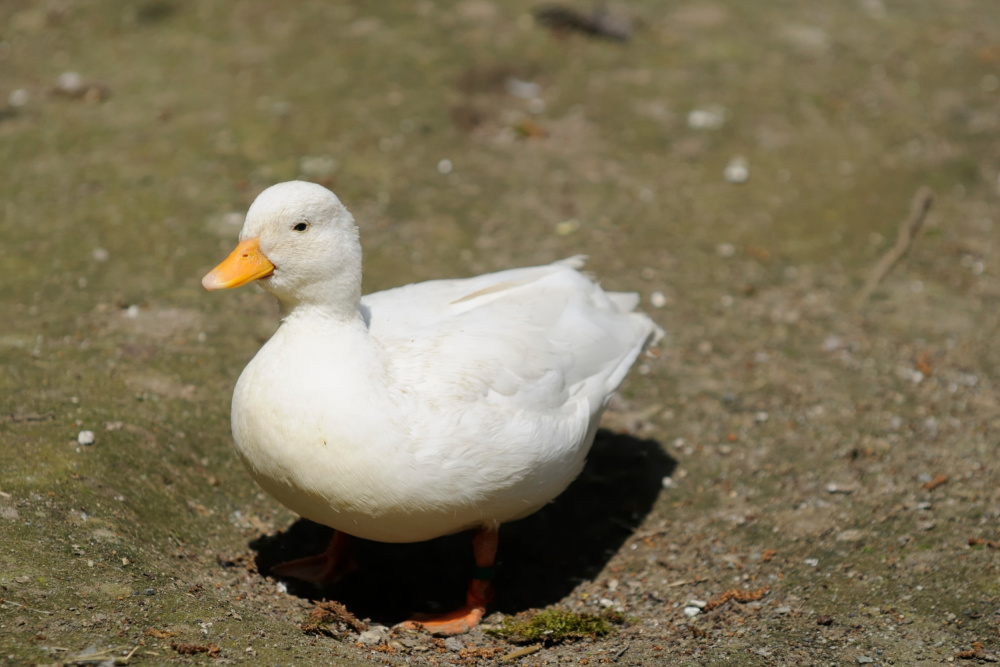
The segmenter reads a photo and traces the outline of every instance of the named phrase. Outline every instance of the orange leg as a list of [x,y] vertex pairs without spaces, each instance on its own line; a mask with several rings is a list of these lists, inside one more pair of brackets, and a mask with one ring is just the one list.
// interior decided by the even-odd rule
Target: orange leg
[[278,564],[271,568],[271,574],[278,577],[299,579],[320,586],[328,585],[338,581],[348,574],[357,569],[357,564],[351,553],[351,537],[340,531],[335,531],[326,550],[320,554]]
[[452,612],[440,615],[418,614],[400,625],[405,628],[426,631],[436,635],[455,635],[467,632],[477,625],[484,615],[487,604],[492,601],[495,593],[491,582],[498,541],[498,533],[496,528],[483,528],[478,531],[473,540],[473,549],[476,568],[474,576],[469,585],[465,606]]

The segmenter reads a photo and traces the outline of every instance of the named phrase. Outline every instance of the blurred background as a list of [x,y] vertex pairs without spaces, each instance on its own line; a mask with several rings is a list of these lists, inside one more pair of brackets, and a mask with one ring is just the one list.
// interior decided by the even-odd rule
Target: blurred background
[[[1000,186],[1000,17],[992,0],[710,1],[586,3],[448,2],[5,0],[0,8],[0,582],[0,654],[26,664],[126,654],[145,641],[130,661],[182,659],[171,643],[216,645],[227,660],[350,661],[376,650],[384,661],[427,660],[428,645],[310,638],[297,629],[317,595],[286,590],[256,572],[254,539],[288,529],[296,518],[256,490],[231,451],[228,413],[232,387],[242,367],[277,325],[277,308],[258,288],[206,295],[199,279],[233,248],[247,206],[265,186],[298,177],[331,187],[357,217],[365,250],[365,290],[541,263],[583,252],[605,287],[640,292],[644,308],[669,332],[656,357],[643,360],[608,417],[608,430],[639,443],[617,460],[607,445],[600,452],[603,469],[647,469],[631,479],[586,472],[584,482],[630,499],[620,527],[569,574],[508,573],[506,614],[540,606],[581,611],[621,608],[631,621],[608,637],[581,644],[549,644],[526,660],[711,661],[737,657],[748,662],[938,660],[968,651],[990,657],[996,645],[997,405],[993,389],[998,374],[996,232]],[[937,198],[908,254],[860,304],[857,295],[925,184]],[[467,650],[499,646],[493,657],[447,648],[441,659],[487,664],[511,647],[482,633],[462,640]],[[567,534],[611,524],[597,503],[557,516]],[[691,601],[764,586],[763,600],[688,613]],[[539,556],[529,527],[501,557],[510,564]]]

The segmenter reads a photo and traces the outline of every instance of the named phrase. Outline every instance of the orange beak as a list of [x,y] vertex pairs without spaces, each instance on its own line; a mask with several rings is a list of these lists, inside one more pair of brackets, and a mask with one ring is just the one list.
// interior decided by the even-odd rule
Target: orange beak
[[259,246],[259,237],[240,242],[234,251],[222,262],[203,278],[202,283],[205,289],[210,291],[220,289],[239,287],[252,281],[272,274],[275,267],[262,252]]

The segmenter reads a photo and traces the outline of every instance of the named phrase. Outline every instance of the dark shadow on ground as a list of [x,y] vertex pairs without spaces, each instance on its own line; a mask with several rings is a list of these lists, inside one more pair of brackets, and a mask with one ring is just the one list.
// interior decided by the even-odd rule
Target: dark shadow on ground
[[[587,464],[579,478],[553,503],[526,519],[501,527],[496,581],[499,595],[490,609],[510,613],[551,605],[566,596],[580,581],[595,577],[652,509],[662,486],[662,478],[671,474],[676,464],[654,440],[644,440],[600,430]],[[415,612],[447,611],[462,606],[471,568],[471,531],[416,544],[383,544],[356,539],[355,552],[361,569],[337,584],[322,589],[295,581],[287,581],[289,593],[311,600],[330,599],[339,601],[358,617],[389,625],[402,621]],[[284,532],[250,541],[258,571],[266,575],[278,563],[320,552],[327,546],[332,529],[301,519]]]

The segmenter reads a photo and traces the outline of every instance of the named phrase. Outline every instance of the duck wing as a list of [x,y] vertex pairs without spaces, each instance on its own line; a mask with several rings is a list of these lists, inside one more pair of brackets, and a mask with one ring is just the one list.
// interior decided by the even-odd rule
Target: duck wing
[[512,410],[554,410],[581,399],[587,401],[590,413],[600,410],[623,379],[648,339],[660,330],[646,314],[632,312],[639,299],[635,294],[605,292],[601,287],[577,270],[583,263],[583,257],[575,257],[552,264],[504,271],[461,280],[442,280],[414,284],[365,296],[361,304],[372,335],[385,348],[394,380],[428,400],[489,402]]

